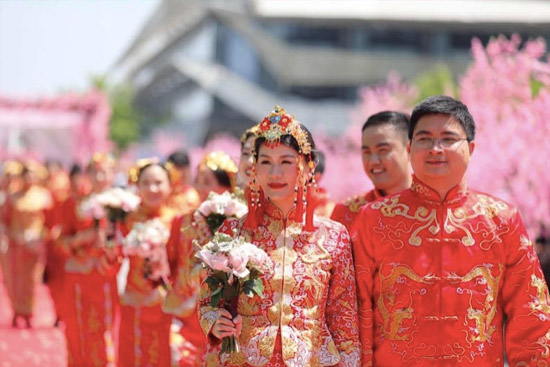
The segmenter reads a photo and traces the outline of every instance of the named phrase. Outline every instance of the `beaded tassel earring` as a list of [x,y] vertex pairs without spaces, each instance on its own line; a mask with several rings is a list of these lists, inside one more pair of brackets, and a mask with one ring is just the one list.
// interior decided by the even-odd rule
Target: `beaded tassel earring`
[[314,229],[313,221],[313,217],[315,206],[314,200],[315,180],[313,176],[314,168],[315,168],[314,163],[311,159],[310,155],[308,161],[309,159],[308,165],[311,175],[312,173],[312,178],[307,180],[307,185],[304,186],[304,191],[306,191],[305,199],[304,199],[306,210],[306,220],[304,229],[307,231],[313,231]]
[[303,179],[303,167],[300,161],[298,168],[298,175],[295,187],[295,197],[294,201],[295,207],[295,221],[301,224],[303,220],[305,193],[304,191],[305,187],[302,183]]
[[253,164],[252,169],[251,180],[249,183],[249,191],[247,195],[248,212],[247,216],[243,225],[245,228],[254,229],[257,227],[257,208],[256,201],[257,197],[256,188],[257,188],[256,181],[255,168]]

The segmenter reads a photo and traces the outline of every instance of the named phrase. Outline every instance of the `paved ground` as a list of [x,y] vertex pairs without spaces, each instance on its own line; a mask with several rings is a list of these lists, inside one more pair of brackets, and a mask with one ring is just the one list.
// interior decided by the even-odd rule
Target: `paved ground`
[[47,288],[41,284],[36,288],[35,306],[32,329],[21,328],[15,329],[11,327],[12,312],[0,270],[0,367],[66,367],[66,357],[65,342],[62,329],[53,327],[55,317],[51,300]]

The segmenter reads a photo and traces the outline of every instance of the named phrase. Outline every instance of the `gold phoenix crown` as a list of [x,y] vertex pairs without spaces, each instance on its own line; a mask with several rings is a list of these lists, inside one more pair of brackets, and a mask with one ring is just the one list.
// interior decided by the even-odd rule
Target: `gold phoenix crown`
[[311,145],[308,139],[308,135],[301,127],[299,122],[293,116],[288,114],[284,109],[279,106],[275,106],[274,110],[259,123],[256,135],[265,139],[268,144],[274,146],[278,145],[280,142],[280,138],[284,135],[290,135],[294,137],[297,142],[300,149],[300,154],[307,155],[311,153]]

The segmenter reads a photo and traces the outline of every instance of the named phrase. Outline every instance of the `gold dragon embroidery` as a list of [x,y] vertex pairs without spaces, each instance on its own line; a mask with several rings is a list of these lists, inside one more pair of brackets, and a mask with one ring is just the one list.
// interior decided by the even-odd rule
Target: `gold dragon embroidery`
[[548,317],[550,314],[550,300],[549,295],[547,291],[545,280],[539,277],[532,273],[531,278],[531,286],[535,287],[537,292],[536,297],[533,297],[533,302],[528,303],[531,310],[531,314],[535,314],[538,317]]
[[[494,325],[491,325],[497,311],[496,297],[498,293],[498,288],[503,269],[503,265],[499,263],[499,275],[495,277],[491,274],[490,266],[486,265],[479,265],[475,267],[462,277],[454,273],[449,274],[448,279],[455,282],[469,282],[480,276],[482,278],[477,281],[487,285],[488,292],[482,309],[477,309],[473,307],[472,300],[474,292],[468,289],[464,291],[470,294],[470,298],[469,302],[470,306],[467,311],[466,318],[474,322],[479,335],[470,335],[469,342],[485,342],[489,340],[496,329]],[[465,319],[465,325],[468,325],[468,321]]]
[[[413,318],[412,298],[410,303],[407,307],[401,308],[390,312],[386,306],[393,307],[395,300],[395,295],[391,290],[401,276],[404,276],[418,283],[431,284],[431,280],[436,278],[430,274],[424,277],[417,275],[411,268],[406,265],[395,265],[388,277],[379,272],[380,284],[380,295],[377,302],[378,309],[383,319],[383,325],[380,325],[381,330],[386,338],[390,340],[409,340],[409,335],[399,335],[402,330],[402,324],[404,320]],[[381,263],[381,268],[384,266]],[[387,302],[384,301],[386,297]]]

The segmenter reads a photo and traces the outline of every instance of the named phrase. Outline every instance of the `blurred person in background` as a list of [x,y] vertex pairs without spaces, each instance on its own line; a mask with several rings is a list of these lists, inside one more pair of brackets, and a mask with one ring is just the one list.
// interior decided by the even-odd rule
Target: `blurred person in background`
[[236,174],[229,175],[227,171],[220,166],[220,162],[231,161],[235,165],[232,159],[225,152],[219,151],[215,151],[207,154],[202,158],[199,164],[195,181],[194,186],[198,193],[201,202],[207,199],[210,192],[221,193],[235,186]]
[[23,164],[20,169],[21,181],[21,189],[8,195],[2,210],[2,222],[8,246],[3,263],[4,281],[12,308],[14,313],[12,321],[12,327],[18,327],[18,319],[22,318],[27,328],[31,328],[31,319],[33,310],[35,285],[42,275],[42,268],[40,261],[45,254],[45,243],[50,239],[50,233],[46,224],[47,215],[54,205],[51,193],[39,183],[44,174],[45,168],[37,162],[29,161]]
[[119,267],[117,256],[106,247],[107,220],[82,216],[82,204],[92,195],[99,194],[112,186],[114,161],[113,157],[104,153],[94,153],[86,168],[85,177],[81,177],[78,169],[74,167],[70,171],[71,194],[63,205],[61,226],[60,245],[67,257],[65,264],[65,297],[67,304],[63,317],[67,347],[68,367],[99,366],[111,366],[117,363],[115,325],[118,318],[118,296],[116,282],[116,273]]
[[[158,234],[157,238],[142,239],[142,241],[156,241],[160,247],[149,246],[150,253],[127,252],[128,246],[141,245],[141,243],[131,244],[123,243],[123,255],[129,259],[129,267],[124,292],[121,296],[121,319],[119,336],[119,367],[145,366],[166,367],[171,365],[170,337],[171,315],[161,310],[168,285],[167,276],[176,271],[169,266],[177,261],[172,258],[177,251],[167,249],[169,233],[180,230],[176,228],[174,218],[178,212],[169,203],[171,190],[170,175],[166,167],[154,159],[141,159],[136,164],[135,175],[131,173],[130,178],[137,187],[141,202],[137,210],[129,214],[123,224],[124,241],[128,241],[145,226],[151,226],[153,222],[160,226],[148,233]],[[167,273],[157,278],[155,269]]]
[[335,203],[330,199],[330,195],[323,187],[319,186],[325,171],[326,161],[325,155],[322,151],[318,150],[316,152],[317,161],[315,166],[315,170],[313,176],[313,181],[316,185],[315,194],[314,200],[315,214],[329,218],[335,207]]
[[397,193],[410,187],[412,179],[409,162],[409,154],[407,150],[408,141],[407,137],[409,122],[409,117],[402,113],[394,111],[383,111],[370,116],[362,127],[362,141],[361,151],[364,171],[373,184],[375,188],[365,194],[358,195],[336,205],[330,218],[345,225],[350,233],[355,219],[362,208],[368,203],[388,195]]
[[244,132],[241,137],[241,152],[238,164],[238,173],[237,182],[239,186],[244,192],[249,185],[251,180],[251,176],[253,168],[253,153],[254,143],[258,129],[258,125],[255,125]]
[[81,199],[86,196],[90,193],[92,189],[90,180],[85,174],[82,169],[80,165],[75,163],[71,167],[69,171],[69,176],[70,192],[69,196],[74,198]]
[[170,173],[170,177],[172,186],[172,190],[169,204],[182,213],[185,213],[195,209],[200,202],[198,193],[190,183],[191,182],[190,161],[188,155],[185,151],[176,151],[169,155],[167,159],[166,166]]
[[[173,276],[173,287],[168,293],[163,308],[165,312],[169,312],[178,319],[180,326],[179,333],[181,337],[179,351],[181,358],[178,362],[180,367],[199,366],[201,359],[205,359],[206,338],[201,328],[197,315],[197,310],[201,276],[201,265],[195,260],[196,246],[194,242],[201,246],[207,243],[214,235],[205,220],[196,220],[201,214],[194,211],[178,217],[169,241],[168,250],[176,249],[176,253],[168,257],[177,259],[175,266],[176,272]],[[197,189],[204,201],[208,197],[206,193],[213,192],[219,194],[226,192],[235,193],[238,167],[228,154],[220,151],[216,151],[207,154],[202,158],[198,169],[196,185]]]
[[46,188],[51,192],[54,202],[52,209],[47,214],[46,224],[50,231],[51,235],[49,239],[46,243],[46,263],[44,271],[43,280],[48,287],[51,297],[53,301],[56,314],[55,327],[59,324],[60,318],[63,313],[62,309],[66,306],[67,302],[64,298],[65,274],[64,268],[66,259],[66,255],[57,244],[61,229],[63,203],[68,197],[70,193],[70,181],[68,173],[64,169],[60,162],[54,161],[46,161],[45,166],[47,170],[47,178],[45,182]]

